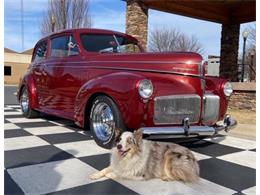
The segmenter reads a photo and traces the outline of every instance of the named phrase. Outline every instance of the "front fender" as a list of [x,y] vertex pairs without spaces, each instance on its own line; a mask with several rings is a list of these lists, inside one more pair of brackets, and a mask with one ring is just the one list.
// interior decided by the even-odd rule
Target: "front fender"
[[[141,102],[136,89],[136,83],[140,80],[146,78],[143,76],[138,74],[123,72],[116,72],[118,73],[113,73],[95,78],[94,78],[83,84],[78,93],[76,98],[75,107],[75,113],[74,117],[77,125],[84,127],[86,116],[86,109],[90,109],[91,102],[97,95],[101,94],[106,95],[113,99],[116,104],[121,112],[123,120],[126,126],[130,128],[136,125],[132,123],[140,123],[140,116],[142,119],[142,107],[143,103]],[[133,120],[134,119],[137,121],[133,122]]]
[[228,105],[229,97],[226,97],[223,91],[223,86],[227,81],[227,80],[222,78],[210,76],[206,76],[205,78],[206,84],[206,91],[212,92],[214,94],[218,95],[220,98],[220,111],[219,120],[223,120],[227,111]]

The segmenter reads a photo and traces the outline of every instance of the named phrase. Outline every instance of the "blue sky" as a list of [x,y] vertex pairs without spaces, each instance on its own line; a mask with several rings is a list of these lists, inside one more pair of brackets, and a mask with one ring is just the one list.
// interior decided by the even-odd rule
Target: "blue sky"
[[[149,10],[149,30],[162,27],[176,28],[189,35],[195,35],[203,45],[204,49],[204,58],[208,55],[220,55],[220,46],[221,26],[220,24],[194,19],[177,15],[161,12],[153,10]],[[125,32],[125,22],[126,2],[119,0],[90,0],[90,15],[91,15],[94,28],[99,28],[110,29]],[[40,27],[41,20],[44,13],[47,8],[48,0],[24,0],[24,50],[34,47],[35,43],[41,38]],[[20,13],[21,0],[5,0],[4,3],[4,28],[4,46],[19,52],[22,52],[21,33],[21,11]],[[243,30],[249,23],[245,24],[242,24],[240,31],[243,32]],[[240,49],[241,51],[242,40],[240,38]]]

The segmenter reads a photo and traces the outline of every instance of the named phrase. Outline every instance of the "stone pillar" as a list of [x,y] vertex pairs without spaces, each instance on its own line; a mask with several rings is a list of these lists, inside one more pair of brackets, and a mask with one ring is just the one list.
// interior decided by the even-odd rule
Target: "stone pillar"
[[239,38],[240,24],[222,24],[221,41],[221,49],[220,70],[220,76],[221,76],[232,81],[237,81],[238,79],[238,66],[237,64],[238,58]]
[[126,0],[127,4],[126,23],[126,34],[128,34],[138,39],[139,41],[142,45],[145,50],[147,46],[148,22],[148,9],[141,1],[137,0]]

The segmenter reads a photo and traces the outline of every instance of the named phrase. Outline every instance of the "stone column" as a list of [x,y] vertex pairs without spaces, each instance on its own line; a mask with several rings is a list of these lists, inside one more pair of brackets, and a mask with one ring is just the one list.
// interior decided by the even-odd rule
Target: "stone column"
[[237,64],[238,58],[239,38],[240,24],[222,24],[221,41],[221,48],[220,69],[220,76],[221,76],[232,81],[237,81],[238,79],[238,66]]
[[139,41],[142,45],[145,50],[147,46],[148,21],[148,9],[141,1],[137,0],[126,0],[127,4],[126,21],[126,33],[138,39]]

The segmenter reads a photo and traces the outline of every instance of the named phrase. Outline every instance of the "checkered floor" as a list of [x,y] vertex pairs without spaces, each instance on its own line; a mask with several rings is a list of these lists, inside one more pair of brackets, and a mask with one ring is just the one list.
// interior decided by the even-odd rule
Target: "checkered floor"
[[26,119],[21,116],[19,106],[15,105],[6,105],[4,110],[5,118],[5,129],[4,133],[5,139],[5,194],[109,194],[189,194],[203,194],[207,195],[214,194],[255,194],[256,160],[256,147],[254,141],[236,138],[230,136],[224,137],[224,136],[213,139],[199,140],[195,139],[187,141],[179,141],[179,143],[186,146],[192,150],[199,161],[201,172],[201,178],[199,184],[186,184],[179,182],[165,182],[157,179],[146,181],[138,181],[116,180],[105,179],[97,181],[93,181],[89,179],[89,175],[107,166],[109,162],[109,151],[98,147],[92,139],[88,132],[77,127],[70,121],[54,117],[47,116],[35,119]]

